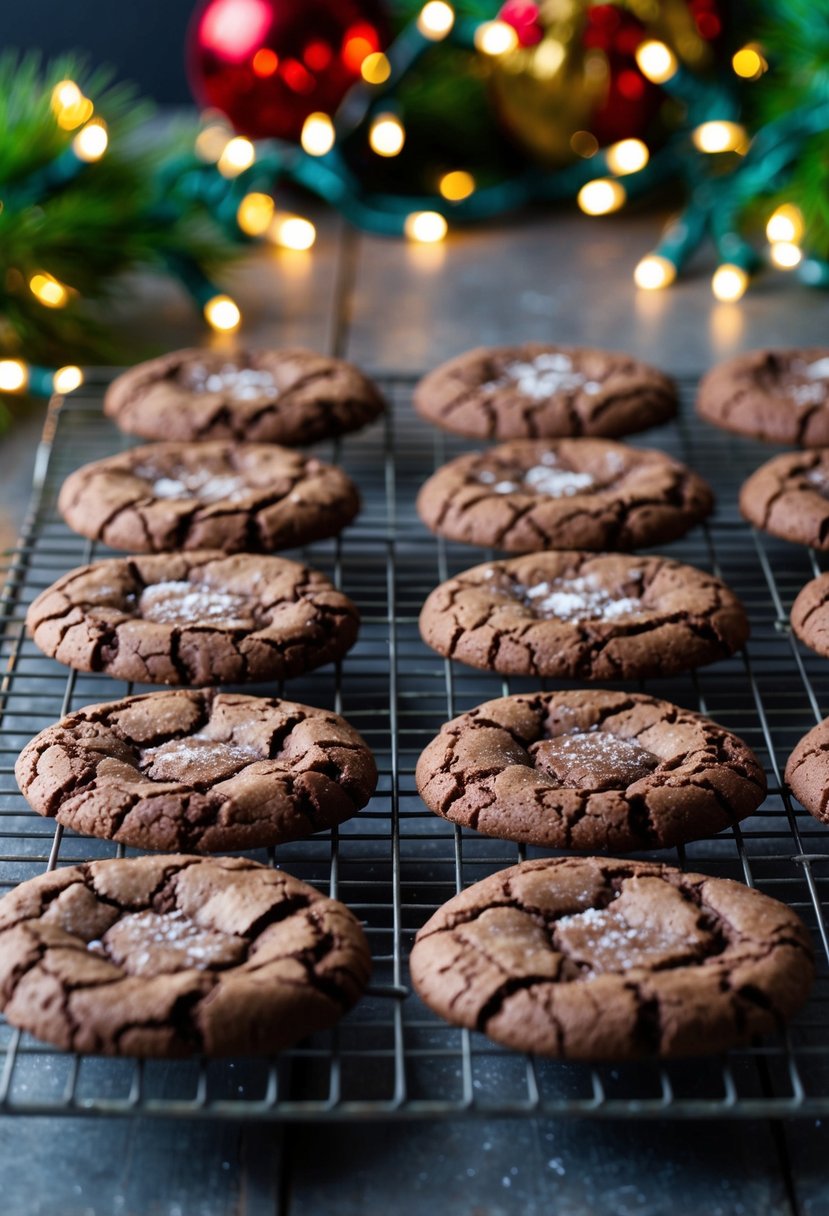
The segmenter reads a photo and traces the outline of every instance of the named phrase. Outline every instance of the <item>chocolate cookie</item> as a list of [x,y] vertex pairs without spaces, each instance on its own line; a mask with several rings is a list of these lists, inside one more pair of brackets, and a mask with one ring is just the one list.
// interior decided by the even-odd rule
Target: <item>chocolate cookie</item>
[[420,381],[413,396],[416,410],[427,420],[453,432],[472,437],[501,439],[588,436],[616,436],[641,431],[674,417],[677,409],[676,389],[663,373],[625,354],[529,342],[518,346],[481,348],[464,353],[439,366]]
[[592,858],[559,858],[528,861],[479,881],[445,904],[418,933],[409,963],[415,988],[428,1006],[453,1024],[474,1029],[511,1048],[574,1060],[619,1061],[648,1057],[671,1058],[717,1053],[780,1029],[806,1000],[813,981],[813,958],[807,930],[791,908],[740,884],[652,863]]
[[58,869],[25,882],[0,900],[0,1005],[9,1023],[65,1050],[112,1055],[154,1057],[257,1055],[272,1053],[334,1023],[359,999],[370,973],[369,949],[360,925],[346,907],[284,873],[245,859],[165,855],[100,861]]
[[82,708],[41,732],[21,753],[14,770],[26,801],[37,811],[81,833],[144,849],[217,852],[271,846],[332,827],[353,816],[371,798],[378,777],[372,754],[360,735],[338,714],[283,700],[175,689]]
[[795,747],[788,760],[785,771],[785,781],[797,799],[820,822],[829,823],[829,719],[825,719],[805,735]]
[[377,387],[351,363],[305,350],[243,351],[232,356],[202,349],[181,350],[137,365],[114,380],[107,391],[103,408],[122,430],[147,438],[186,442],[205,439],[232,439],[302,445],[361,428],[381,414],[385,405]]
[[829,657],[829,573],[824,573],[806,583],[797,596],[791,610],[791,623],[794,633],[804,644],[822,656]]
[[102,560],[69,572],[34,599],[25,621],[37,646],[49,656],[81,671],[101,671],[130,682],[196,685],[286,679],[340,658],[356,641],[359,618],[356,607],[320,573],[288,559],[243,554],[228,556],[216,551],[197,551],[184,555],[170,554]]
[[418,791],[428,807],[440,816],[490,836],[553,848],[622,851],[670,847],[716,833],[753,813],[765,797],[765,773],[747,744],[709,719],[649,696],[597,690],[510,696],[490,701],[447,723],[420,756],[416,772]]
[[769,460],[747,479],[741,488],[739,502],[742,515],[756,527],[780,538],[829,551],[829,450],[782,454]]
[[359,511],[359,496],[353,483],[338,467],[275,445],[216,442],[198,444],[164,443],[130,449],[76,470],[62,485],[58,505],[63,518],[75,532],[117,548],[135,552],[160,552],[212,548],[230,552],[266,552],[300,545],[338,533]]
[[729,656],[747,640],[749,624],[740,601],[717,577],[663,557],[637,557],[568,551],[537,554],[479,565],[438,586],[428,597],[420,614],[420,631],[425,642],[439,653],[473,666],[508,674],[596,680],[630,679],[674,674]]
[[814,447],[829,445],[829,348],[795,348],[782,350],[762,350],[741,355],[717,365],[701,382],[697,402],[698,413],[708,421],[727,430],[769,442]]
[[517,552],[566,548],[603,549],[630,549],[671,541],[705,518],[713,509],[713,495],[707,484],[687,467],[661,452],[634,448],[597,438],[557,441],[515,441],[481,452],[462,455],[436,472],[422,487],[416,505],[421,518],[432,531],[454,540]]

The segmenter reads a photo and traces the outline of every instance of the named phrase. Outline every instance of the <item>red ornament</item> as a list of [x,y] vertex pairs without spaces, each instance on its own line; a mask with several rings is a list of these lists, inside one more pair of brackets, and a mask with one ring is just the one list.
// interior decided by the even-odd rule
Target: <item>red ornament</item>
[[363,59],[388,45],[389,35],[384,6],[377,0],[205,0],[192,19],[188,40],[188,73],[198,103],[221,110],[240,132],[251,137],[298,140],[306,117],[315,110],[333,114],[351,85],[359,79]]

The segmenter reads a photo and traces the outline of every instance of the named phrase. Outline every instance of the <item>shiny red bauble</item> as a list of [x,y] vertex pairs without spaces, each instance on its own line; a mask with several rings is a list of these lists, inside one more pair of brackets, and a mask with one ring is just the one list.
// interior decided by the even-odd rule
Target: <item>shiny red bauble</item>
[[366,56],[386,47],[390,35],[384,5],[376,0],[205,0],[192,19],[188,40],[188,71],[192,89],[200,105],[222,110],[238,131],[253,138],[298,139],[307,115],[318,110],[332,115],[351,85],[360,79],[360,68]]

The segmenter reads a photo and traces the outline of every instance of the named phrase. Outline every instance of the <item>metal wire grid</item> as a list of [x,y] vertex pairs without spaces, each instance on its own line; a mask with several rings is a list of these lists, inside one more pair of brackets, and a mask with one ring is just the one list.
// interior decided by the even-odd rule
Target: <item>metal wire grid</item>
[[[752,533],[736,514],[736,488],[769,450],[690,424],[691,382],[683,384],[686,421],[641,439],[683,457],[713,480],[721,503],[714,523],[667,548],[673,556],[720,572],[746,602],[754,628],[748,652],[684,678],[648,682],[646,690],[703,711],[749,740],[767,767],[771,793],[760,812],[735,830],[657,856],[711,874],[738,878],[787,902],[803,915],[815,936],[822,971],[814,995],[787,1035],[721,1058],[677,1064],[594,1068],[526,1057],[500,1049],[479,1035],[449,1027],[429,1012],[409,990],[405,959],[415,932],[437,906],[466,885],[538,851],[480,837],[430,815],[416,796],[413,773],[417,755],[443,721],[488,698],[535,687],[530,680],[505,680],[443,661],[421,644],[416,625],[420,604],[434,584],[487,555],[430,538],[413,513],[416,490],[433,468],[469,445],[437,433],[414,419],[409,403],[412,376],[383,377],[394,411],[368,431],[318,450],[344,466],[362,487],[364,512],[341,539],[311,545],[301,556],[326,572],[357,602],[364,617],[360,640],[342,664],[289,683],[289,697],[343,712],[362,732],[377,755],[381,777],[378,793],[365,812],[336,831],[259,854],[347,902],[365,922],[376,966],[370,993],[335,1031],[318,1035],[272,1061],[117,1062],[61,1053],[0,1023],[0,1113],[115,1114],[282,1120],[440,1117],[464,1114],[684,1118],[829,1114],[829,1068],[826,907],[829,854],[826,830],[790,802],[780,780],[785,757],[829,702],[829,664],[798,649],[788,630],[788,607],[802,584],[818,570],[813,554]],[[124,853],[113,845],[76,836],[29,812],[13,781],[13,761],[30,736],[71,709],[134,691],[103,676],[77,675],[40,655],[23,633],[24,608],[39,591],[68,569],[106,551],[71,534],[55,513],[55,496],[67,472],[126,443],[101,417],[99,382],[50,412],[38,456],[33,503],[18,547],[10,554],[0,616],[0,892],[48,867]]]

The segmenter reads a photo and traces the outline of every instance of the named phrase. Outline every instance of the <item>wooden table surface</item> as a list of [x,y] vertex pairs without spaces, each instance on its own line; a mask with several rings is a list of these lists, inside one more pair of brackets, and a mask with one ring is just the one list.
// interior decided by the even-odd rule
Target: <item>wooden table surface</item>
[[[669,1212],[674,1216],[829,1216],[829,1196],[822,1130],[816,1122],[683,1124],[517,1121],[281,1128],[161,1122],[0,1118],[0,1209],[7,1216],[356,1216],[392,1211],[398,1216],[445,1213],[459,1216],[649,1216]],[[701,257],[698,273],[664,293],[636,293],[631,280],[633,266],[652,244],[661,219],[651,214],[590,221],[570,214],[535,214],[456,236],[440,247],[416,247],[354,234],[330,213],[318,214],[318,243],[310,254],[256,252],[227,282],[245,312],[244,339],[254,345],[300,344],[346,356],[369,368],[420,370],[473,345],[534,338],[617,348],[648,358],[670,372],[696,373],[736,351],[771,344],[826,344],[826,299],[780,274],[769,274],[737,305],[718,304],[709,293],[710,263]],[[125,285],[116,308],[119,323],[151,352],[205,341],[187,300],[170,284],[140,279]],[[43,408],[25,410],[0,441],[0,548],[11,541],[23,516]]]

